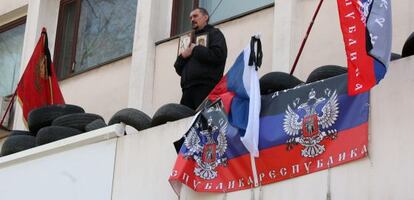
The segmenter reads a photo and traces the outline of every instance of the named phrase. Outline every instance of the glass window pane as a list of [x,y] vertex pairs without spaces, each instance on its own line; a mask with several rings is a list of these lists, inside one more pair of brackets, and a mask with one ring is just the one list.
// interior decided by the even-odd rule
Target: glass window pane
[[0,96],[5,96],[9,95],[13,93],[17,84],[19,80],[19,75],[21,59],[23,43],[25,28],[25,24],[23,24],[18,26],[4,32],[0,33]]
[[214,23],[234,16],[254,9],[257,8],[270,4],[274,2],[274,0],[200,0],[199,3],[200,7],[206,8],[208,11],[210,15],[210,23]]
[[191,0],[179,0],[178,4],[177,13],[177,32],[178,34],[186,32],[191,30],[191,23],[189,17],[191,10],[192,12],[193,5],[193,1]]
[[132,51],[137,4],[137,0],[83,0],[81,3],[81,11],[79,23],[78,37],[76,50],[75,67],[75,72],[83,71],[89,68],[117,58],[130,54]]
[[75,17],[76,11],[76,2],[73,2],[66,5],[62,8],[62,18],[60,26],[62,26],[62,34],[60,42],[60,46],[58,54],[59,58],[55,64],[55,68],[57,68],[57,75],[60,80],[65,77],[71,73],[72,57],[74,38]]

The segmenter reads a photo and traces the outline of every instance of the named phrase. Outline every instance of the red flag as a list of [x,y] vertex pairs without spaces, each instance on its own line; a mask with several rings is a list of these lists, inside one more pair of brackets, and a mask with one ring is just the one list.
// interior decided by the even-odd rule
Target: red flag
[[383,79],[389,65],[391,52],[392,40],[392,27],[391,0],[384,0],[380,1],[376,0],[337,0],[340,20],[347,57],[348,67],[348,91],[350,95],[360,94],[369,90]]
[[44,27],[40,38],[37,44],[25,70],[20,80],[16,90],[19,101],[22,107],[24,121],[27,122],[28,114],[33,109],[47,105],[54,104],[63,104],[64,100],[58,84],[50,54],[46,30]]

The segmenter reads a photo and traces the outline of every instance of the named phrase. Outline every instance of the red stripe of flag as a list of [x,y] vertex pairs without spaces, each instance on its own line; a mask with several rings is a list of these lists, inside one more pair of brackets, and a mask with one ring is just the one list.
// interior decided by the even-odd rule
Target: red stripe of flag
[[63,104],[64,100],[58,84],[58,82],[54,71],[54,67],[51,61],[49,50],[47,44],[47,37],[46,30],[47,29],[43,28],[41,36],[37,44],[25,70],[19,82],[16,90],[19,101],[22,107],[24,121],[27,121],[29,112],[33,109],[52,104]]
[[357,0],[337,0],[340,20],[347,58],[348,66],[348,91],[350,95],[354,95],[365,92],[372,88],[376,83],[374,67],[374,59],[367,53],[367,33],[366,26],[361,19],[360,7]]

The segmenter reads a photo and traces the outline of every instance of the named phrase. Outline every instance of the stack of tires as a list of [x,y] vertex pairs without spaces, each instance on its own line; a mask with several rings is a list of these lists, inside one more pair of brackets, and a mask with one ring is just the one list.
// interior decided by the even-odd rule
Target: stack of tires
[[76,105],[64,104],[59,105],[50,105],[32,110],[28,115],[28,119],[27,124],[30,131],[12,131],[11,133],[4,143],[0,152],[1,156],[7,155],[31,148],[37,146],[45,144],[89,131],[106,126],[103,118],[98,115],[90,113],[85,113],[84,109]]
[[[35,109],[29,112],[27,124],[30,131],[22,131],[16,130],[12,131],[4,143],[0,152],[0,156],[5,156],[35,147],[93,130],[105,127],[107,125],[102,117],[98,115],[90,113],[85,113],[84,109],[75,105],[63,104],[61,105],[51,105]],[[141,111],[133,108],[126,108],[118,111],[112,116],[108,124],[111,125],[119,123],[124,123],[134,128],[139,131],[158,125],[165,123],[168,121],[174,121],[194,114],[194,111],[184,106],[177,104],[169,104],[160,108],[154,116],[154,121],[148,115]]]
[[126,108],[119,111],[112,116],[108,124],[110,125],[118,123],[124,123],[134,128],[139,131],[156,126],[188,117],[189,117],[195,114],[195,111],[183,105],[178,104],[174,103],[169,103],[160,107],[155,113],[152,118],[143,112],[139,110],[132,108]]

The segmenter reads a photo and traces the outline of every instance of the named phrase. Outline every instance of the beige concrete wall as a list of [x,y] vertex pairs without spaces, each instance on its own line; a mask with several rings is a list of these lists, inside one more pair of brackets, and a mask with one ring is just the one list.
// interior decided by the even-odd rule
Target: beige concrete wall
[[128,106],[131,107],[137,108],[151,115],[154,97],[161,97],[153,95],[154,85],[156,54],[155,42],[168,37],[170,33],[170,29],[172,8],[172,1],[152,0],[140,0],[138,1],[133,50],[129,87],[129,96]]
[[[411,188],[414,183],[414,173],[412,173],[414,162],[411,158],[414,151],[412,144],[414,137],[411,126],[411,116],[414,111],[412,104],[410,91],[414,91],[414,68],[410,67],[414,64],[414,56],[392,62],[386,78],[377,86],[373,90],[371,96],[371,109],[369,135],[368,157],[364,159],[319,172],[268,185],[253,190],[256,199],[271,200],[301,200],[305,199],[314,200],[328,199],[343,200],[373,200],[412,199],[414,192]],[[112,198],[118,200],[141,199],[178,199],[167,181],[171,170],[175,162],[176,154],[172,143],[185,133],[191,122],[191,118],[181,120],[142,131],[135,135],[129,135],[119,138],[118,145]],[[197,193],[183,186],[180,199],[193,200],[211,200],[215,199],[240,200],[251,200],[252,190],[247,190],[225,194],[217,194]]]
[[410,0],[399,0],[397,1],[392,1],[392,6],[393,28],[393,44],[392,51],[401,54],[402,48],[406,40],[411,33],[414,32],[414,1]]
[[[344,47],[340,27],[337,5],[336,1],[324,1],[318,16],[317,17],[314,25],[295,71],[294,75],[300,79],[305,80],[310,72],[316,67],[328,64],[335,64],[343,66],[346,66],[346,60]],[[293,40],[290,55],[290,60],[289,71],[293,64],[314,12],[319,2],[319,0],[306,1],[298,0],[296,4],[296,10],[293,15],[294,19],[293,24],[292,36]]]
[[127,57],[127,58],[120,60],[75,76],[71,78],[64,80],[59,83],[66,103],[79,105],[83,107],[86,112],[100,114],[107,122],[113,114],[119,110],[128,107],[128,97],[131,57]]
[[154,112],[161,106],[167,103],[179,103],[181,96],[180,77],[177,75],[173,66],[177,55],[178,39],[176,39],[161,44],[156,47],[156,52],[154,74],[153,98],[152,111]]
[[[226,72],[231,67],[239,54],[246,46],[249,42],[251,36],[257,33],[261,33],[262,46],[264,54],[262,66],[259,71],[259,76],[271,71],[272,59],[271,51],[273,42],[272,40],[273,12],[273,8],[269,8],[260,12],[254,13],[245,17],[234,20],[217,26],[222,31],[225,36],[228,49],[228,55],[226,63]],[[167,103],[178,103],[181,97],[180,78],[176,73],[173,66],[176,58],[178,39],[176,39],[157,45],[156,49],[154,79],[153,104],[152,106],[153,112],[161,106]]]
[[192,118],[187,118],[176,122],[170,123],[141,131],[137,134],[132,135],[128,135],[118,138],[114,175],[112,200],[132,200],[136,199],[155,200],[168,200],[177,199],[177,196],[169,184],[168,179],[175,162],[176,156],[175,150],[172,142],[177,140],[183,135],[183,131],[190,126]]

